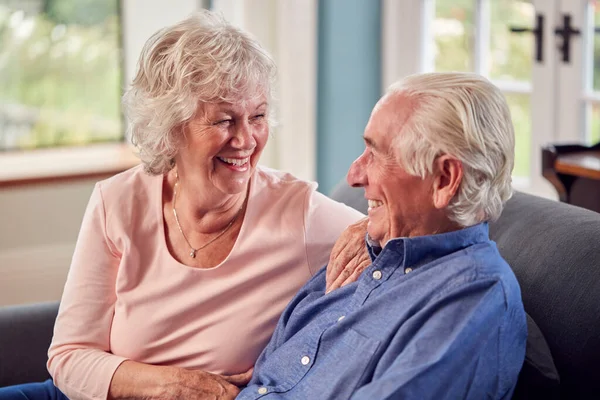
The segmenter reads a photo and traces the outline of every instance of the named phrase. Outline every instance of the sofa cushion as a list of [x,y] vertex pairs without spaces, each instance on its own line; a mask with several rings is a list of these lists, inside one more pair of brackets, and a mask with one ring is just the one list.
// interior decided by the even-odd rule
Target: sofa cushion
[[528,314],[526,314],[528,335],[527,339],[525,360],[519,375],[519,380],[513,396],[513,400],[529,400],[533,399],[556,400],[560,399],[560,379],[547,343],[541,331],[533,319]]
[[58,303],[42,303],[38,304],[0,307],[0,387],[22,383],[43,381],[50,377],[46,369],[47,353],[53,333],[53,329],[58,310]]

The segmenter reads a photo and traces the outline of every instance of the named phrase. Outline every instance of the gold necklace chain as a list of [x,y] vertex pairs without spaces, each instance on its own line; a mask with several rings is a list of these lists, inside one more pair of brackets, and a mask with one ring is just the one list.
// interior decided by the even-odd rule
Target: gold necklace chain
[[180,224],[176,210],[176,201],[178,182],[178,173],[176,170],[176,182],[174,186],[173,203],[172,209],[177,226],[182,236],[190,248],[190,252],[189,254],[191,258],[195,258],[198,251],[203,249],[215,241],[227,232],[228,230],[233,224],[241,212],[243,207],[243,204],[228,225],[216,236],[208,242],[198,248],[194,248],[189,241],[184,233]]

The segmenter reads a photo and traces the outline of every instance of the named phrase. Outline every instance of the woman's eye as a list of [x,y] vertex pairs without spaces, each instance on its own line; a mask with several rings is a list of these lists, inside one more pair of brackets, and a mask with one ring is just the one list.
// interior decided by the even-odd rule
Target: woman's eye
[[212,124],[215,125],[220,125],[224,126],[228,125],[234,121],[231,119],[222,119],[224,120],[220,120]]
[[252,119],[256,121],[259,120],[263,119],[265,116],[265,114],[259,114],[252,117]]

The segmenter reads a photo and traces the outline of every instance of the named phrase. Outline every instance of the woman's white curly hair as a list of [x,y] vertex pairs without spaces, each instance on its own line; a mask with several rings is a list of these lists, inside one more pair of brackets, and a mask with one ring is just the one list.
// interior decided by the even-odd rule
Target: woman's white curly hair
[[511,176],[514,164],[514,149],[515,143],[514,130],[508,105],[501,91],[484,77],[468,73],[429,73],[406,77],[389,88],[388,93],[401,95],[412,104],[411,114],[394,141],[394,148],[403,167],[411,175],[423,177],[432,173],[435,158],[444,153],[456,157],[463,164],[463,178],[458,190],[448,207],[450,219],[465,227],[484,221],[493,221],[499,217],[505,202],[512,196]]
[[147,172],[156,175],[167,173],[173,166],[175,155],[182,144],[183,126],[194,117],[200,104],[216,102],[237,102],[252,96],[265,94],[270,103],[276,70],[273,60],[257,41],[247,33],[231,25],[221,15],[205,10],[196,13],[181,22],[158,31],[146,42],[139,60],[137,73],[130,87],[123,96],[123,104],[128,123],[128,131]]

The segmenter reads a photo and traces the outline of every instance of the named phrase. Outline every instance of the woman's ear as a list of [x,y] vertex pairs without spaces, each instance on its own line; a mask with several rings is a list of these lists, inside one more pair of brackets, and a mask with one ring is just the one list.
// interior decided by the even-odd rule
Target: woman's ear
[[463,176],[463,169],[462,162],[452,156],[446,155],[442,155],[435,160],[434,167],[434,171],[435,177],[433,185],[433,204],[438,209],[442,209],[446,208],[458,190]]

